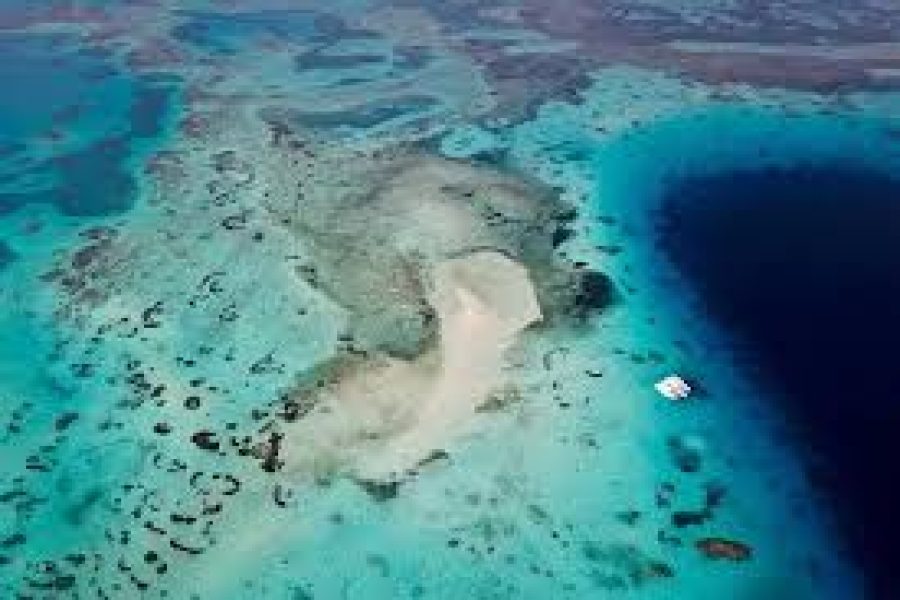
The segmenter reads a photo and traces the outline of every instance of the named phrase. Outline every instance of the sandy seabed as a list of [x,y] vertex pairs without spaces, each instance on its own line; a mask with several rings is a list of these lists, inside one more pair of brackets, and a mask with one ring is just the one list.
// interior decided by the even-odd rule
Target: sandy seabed
[[412,360],[381,356],[366,362],[322,393],[316,409],[298,425],[287,430],[288,457],[288,469],[320,469],[324,466],[345,470],[362,479],[387,479],[401,476],[462,431],[489,394],[504,385],[504,354],[519,332],[542,317],[533,286],[524,267],[499,253],[483,251],[437,263],[433,269],[429,300],[438,321],[438,340],[436,346]]

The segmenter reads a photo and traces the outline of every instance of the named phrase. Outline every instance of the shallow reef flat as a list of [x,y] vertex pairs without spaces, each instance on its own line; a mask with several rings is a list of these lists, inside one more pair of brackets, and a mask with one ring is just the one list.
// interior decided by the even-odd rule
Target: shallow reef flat
[[[751,219],[763,244],[772,213],[715,213],[735,180],[750,190],[733,201],[753,204],[757,189],[780,201],[811,177],[873,200],[857,203],[860,229],[894,215],[879,200],[900,190],[900,120],[893,39],[900,11],[885,2],[781,2],[782,11],[743,1],[500,2],[349,1],[166,2],[0,3],[0,49],[20,58],[0,64],[0,78],[18,89],[0,98],[0,594],[18,599],[69,598],[273,599],[406,598],[852,599],[890,597],[891,491],[879,486],[892,467],[875,453],[898,414],[873,402],[866,421],[836,410],[828,426],[809,433],[816,403],[803,404],[805,388],[784,388],[713,300],[702,262],[682,231],[726,251],[715,231],[740,236]],[[687,377],[697,391],[684,403],[662,399],[652,385],[671,372]],[[833,348],[854,356],[891,355],[863,334]],[[865,245],[858,253],[834,251],[835,271],[871,265]],[[848,303],[847,322],[874,328],[848,288],[835,304]],[[860,454],[829,450],[847,430]],[[883,531],[875,543],[860,532]]]

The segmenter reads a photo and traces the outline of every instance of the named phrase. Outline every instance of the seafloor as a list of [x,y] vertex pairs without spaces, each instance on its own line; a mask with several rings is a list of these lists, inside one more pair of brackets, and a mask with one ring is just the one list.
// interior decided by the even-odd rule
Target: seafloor
[[[850,599],[891,596],[897,466],[878,452],[829,455],[842,441],[835,427],[807,436],[803,425],[818,405],[790,411],[756,355],[741,352],[734,332],[707,305],[697,249],[676,233],[685,214],[698,226],[685,231],[726,248],[714,218],[678,207],[695,197],[716,203],[731,185],[756,186],[763,172],[881,173],[898,201],[900,158],[900,9],[892,1],[616,0],[456,0],[48,1],[1,0],[0,16],[0,598],[342,599]],[[658,397],[652,383],[673,371],[688,377],[699,392],[680,404]],[[864,334],[845,346],[826,336],[817,343],[831,354],[877,355],[890,372],[891,347],[867,348]],[[851,394],[837,398],[817,396],[849,411],[886,400]],[[844,290],[842,319],[875,326]],[[766,216],[748,244],[792,237],[788,226],[768,233]],[[898,426],[897,413],[868,409],[872,428]],[[860,424],[847,444],[870,451],[868,430]],[[848,270],[836,250],[833,281]],[[868,476],[841,478],[865,462]],[[751,290],[779,291],[762,279]]]

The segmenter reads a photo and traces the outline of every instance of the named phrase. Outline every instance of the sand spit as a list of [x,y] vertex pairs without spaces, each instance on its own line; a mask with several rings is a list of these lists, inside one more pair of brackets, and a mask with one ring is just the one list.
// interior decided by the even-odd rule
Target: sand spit
[[514,343],[518,333],[541,318],[540,308],[526,268],[496,251],[481,251],[438,263],[433,269],[429,302],[438,317],[438,344],[412,361],[384,355],[362,364],[321,392],[315,411],[286,432],[287,469],[318,474],[342,470],[364,480],[385,480],[400,476],[463,431],[489,393],[504,384],[504,352]]

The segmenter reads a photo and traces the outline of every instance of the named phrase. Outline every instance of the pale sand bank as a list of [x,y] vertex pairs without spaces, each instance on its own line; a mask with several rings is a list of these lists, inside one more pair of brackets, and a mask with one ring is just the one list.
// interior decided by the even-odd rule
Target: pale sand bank
[[541,312],[528,272],[523,266],[495,251],[482,251],[437,263],[432,272],[429,300],[439,318],[439,341],[435,348],[412,360],[382,357],[366,362],[322,392],[316,411],[287,432],[288,469],[316,473],[344,471],[362,479],[387,479],[401,474],[462,433],[488,395],[504,384],[504,354],[522,330],[541,319]]

